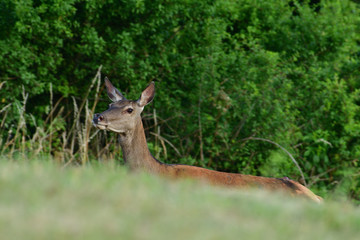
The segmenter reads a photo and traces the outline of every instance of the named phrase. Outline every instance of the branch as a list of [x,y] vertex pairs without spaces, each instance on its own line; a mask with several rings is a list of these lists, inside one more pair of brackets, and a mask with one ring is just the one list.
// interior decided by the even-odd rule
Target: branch
[[256,140],[268,142],[275,145],[281,149],[286,153],[288,154],[288,155],[291,159],[298,169],[300,173],[305,186],[307,186],[304,175],[299,165],[293,156],[283,147],[277,143],[267,139],[262,138],[250,137],[248,138],[243,139],[244,141],[249,140]]

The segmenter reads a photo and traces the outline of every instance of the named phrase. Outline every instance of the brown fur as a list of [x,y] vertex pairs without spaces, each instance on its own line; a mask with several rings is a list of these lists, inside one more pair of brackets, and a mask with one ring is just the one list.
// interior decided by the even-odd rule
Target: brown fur
[[209,184],[241,188],[257,188],[266,189],[272,191],[280,191],[285,192],[293,196],[299,196],[307,198],[317,202],[321,202],[322,198],[316,195],[311,191],[299,183],[287,178],[271,178],[248,175],[221,172],[188,165],[166,164],[159,161],[152,156],[148,149],[146,139],[140,114],[144,106],[152,100],[154,96],[154,83],[150,84],[143,92],[139,100],[135,101],[130,101],[124,98],[122,94],[106,79],[106,85],[109,97],[115,102],[106,111],[100,114],[95,114],[93,123],[96,127],[113,131],[119,133],[120,137],[120,143],[122,148],[125,161],[131,170],[143,170],[147,172],[172,178],[190,178],[211,183]]

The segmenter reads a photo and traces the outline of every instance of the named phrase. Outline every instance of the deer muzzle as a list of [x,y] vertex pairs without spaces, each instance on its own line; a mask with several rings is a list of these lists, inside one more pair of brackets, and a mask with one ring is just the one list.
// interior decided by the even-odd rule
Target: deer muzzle
[[92,122],[94,126],[100,129],[106,129],[106,124],[104,123],[104,119],[105,119],[103,115],[98,113],[96,114],[95,114]]

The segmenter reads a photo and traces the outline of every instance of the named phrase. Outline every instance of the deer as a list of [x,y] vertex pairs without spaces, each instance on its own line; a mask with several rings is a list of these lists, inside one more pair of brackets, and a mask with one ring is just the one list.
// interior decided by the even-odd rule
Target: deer
[[224,172],[217,171],[195,166],[179,164],[166,164],[156,159],[150,152],[147,142],[142,120],[141,114],[145,106],[149,104],[153,99],[155,95],[155,83],[151,82],[142,92],[138,100],[128,100],[105,76],[105,83],[107,94],[112,102],[107,110],[101,113],[94,114],[93,121],[93,125],[100,130],[106,130],[118,133],[120,145],[122,149],[123,157],[125,163],[131,171],[144,171],[150,174],[153,174],[174,179],[187,178],[205,182],[213,185],[231,187],[242,189],[256,188],[265,189],[269,191],[280,191],[294,197],[299,196],[313,201],[319,203],[323,202],[322,198],[316,195],[310,190],[301,184],[286,177],[282,178],[275,178]]

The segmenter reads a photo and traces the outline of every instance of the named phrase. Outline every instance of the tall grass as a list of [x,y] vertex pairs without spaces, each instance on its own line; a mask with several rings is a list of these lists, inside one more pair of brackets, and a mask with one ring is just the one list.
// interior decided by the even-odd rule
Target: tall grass
[[[20,154],[22,158],[35,157],[42,155],[53,155],[56,161],[66,166],[70,164],[84,164],[88,162],[91,157],[98,159],[112,159],[120,152],[116,143],[116,136],[96,129],[92,126],[92,118],[96,107],[100,99],[101,87],[101,66],[100,66],[85,93],[82,99],[76,99],[72,96],[73,108],[65,109],[63,102],[65,98],[61,97],[54,103],[53,93],[51,83],[49,86],[50,97],[49,102],[49,112],[42,123],[39,125],[37,119],[30,113],[26,111],[29,95],[23,87],[23,91],[21,104],[8,104],[0,110],[1,122],[0,134],[3,136],[0,141],[1,154],[11,158]],[[7,128],[3,128],[12,106],[17,109],[17,122]],[[2,81],[0,88],[7,83]]]

